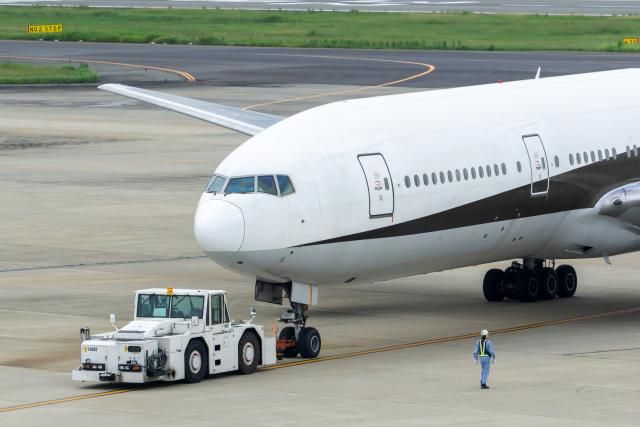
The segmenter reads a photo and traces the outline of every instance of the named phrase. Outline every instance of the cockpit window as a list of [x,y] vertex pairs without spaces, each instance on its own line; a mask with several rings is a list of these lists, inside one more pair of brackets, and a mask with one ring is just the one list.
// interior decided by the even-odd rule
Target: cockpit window
[[270,194],[277,195],[277,190],[275,182],[273,176],[258,176],[258,192]]
[[210,181],[209,182],[207,186],[206,192],[209,193],[217,193],[221,192],[224,187],[225,182],[227,178],[221,177],[223,176],[214,175]]
[[292,193],[295,191],[291,181],[289,177],[287,176],[282,175],[278,175],[277,178],[281,196],[284,196]]
[[225,190],[225,193],[250,193],[255,191],[255,178],[253,177],[231,178]]

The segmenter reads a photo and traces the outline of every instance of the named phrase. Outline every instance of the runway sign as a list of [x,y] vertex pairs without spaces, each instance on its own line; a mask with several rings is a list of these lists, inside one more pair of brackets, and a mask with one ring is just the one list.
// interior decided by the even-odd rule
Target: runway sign
[[624,44],[636,44],[640,43],[640,38],[624,38],[623,40]]
[[63,24],[48,24],[46,25],[27,25],[27,33],[58,33],[63,32]]

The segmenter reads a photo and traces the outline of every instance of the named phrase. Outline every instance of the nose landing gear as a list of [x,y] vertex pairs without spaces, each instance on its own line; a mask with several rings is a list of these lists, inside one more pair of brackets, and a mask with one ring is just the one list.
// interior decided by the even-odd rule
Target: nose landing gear
[[321,338],[319,333],[316,328],[306,326],[307,317],[306,312],[308,305],[292,302],[292,308],[282,313],[279,319],[280,321],[290,325],[285,327],[280,331],[277,342],[277,355],[278,359],[286,358],[294,358],[299,354],[304,358],[315,358],[319,355],[321,347]]
[[492,269],[485,274],[483,285],[483,292],[486,299],[493,302],[511,298],[517,299],[523,302],[533,302],[540,299],[547,300],[553,299],[557,296],[563,298],[573,296],[577,289],[577,275],[575,269],[569,265],[562,265],[554,269],[552,266],[545,265],[545,260],[537,259],[526,259],[521,263],[515,261],[506,270]]
[[317,285],[294,282],[278,283],[273,283],[260,280],[256,280],[255,293],[256,300],[274,304],[282,305],[285,295],[291,304],[291,308],[282,313],[278,320],[287,325],[281,329],[276,342],[278,359],[295,357],[299,354],[304,358],[315,358],[319,355],[321,348],[321,338],[317,329],[307,326],[307,311],[309,307],[318,303],[318,290]]

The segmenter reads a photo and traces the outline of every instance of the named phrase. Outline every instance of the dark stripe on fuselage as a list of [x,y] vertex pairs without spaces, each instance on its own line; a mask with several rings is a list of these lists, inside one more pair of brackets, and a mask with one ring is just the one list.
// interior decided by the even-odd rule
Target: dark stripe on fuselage
[[367,231],[300,245],[300,247],[363,240],[413,235],[502,221],[594,207],[597,202],[603,195],[620,186],[640,180],[639,158],[634,156],[628,157],[626,153],[617,156],[617,160],[603,160],[551,177],[548,195],[540,197],[532,197],[530,184],[438,213],[405,222]]

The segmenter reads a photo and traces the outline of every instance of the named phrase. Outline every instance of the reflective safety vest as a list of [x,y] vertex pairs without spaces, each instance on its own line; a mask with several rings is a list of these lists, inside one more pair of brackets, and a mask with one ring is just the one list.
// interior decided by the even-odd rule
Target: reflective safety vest
[[480,340],[479,345],[479,356],[489,356],[489,355],[486,351],[486,345],[487,341],[485,340]]

